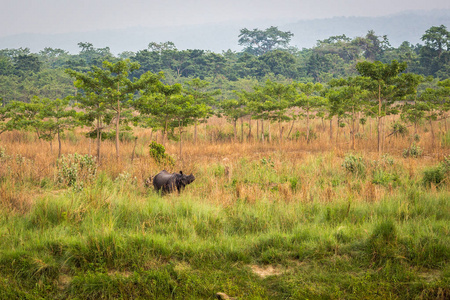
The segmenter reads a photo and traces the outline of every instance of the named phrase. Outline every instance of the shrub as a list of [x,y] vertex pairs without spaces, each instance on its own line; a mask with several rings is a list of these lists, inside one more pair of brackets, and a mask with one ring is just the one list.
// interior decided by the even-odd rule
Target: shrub
[[423,155],[423,150],[418,146],[414,143],[408,148],[403,150],[403,157],[405,158],[410,157],[417,158]]
[[363,158],[359,156],[356,156],[352,154],[347,154],[344,159],[344,161],[342,165],[347,172],[354,174],[361,177],[365,175],[366,166]]
[[395,137],[402,136],[400,137],[404,137],[408,134],[408,130],[407,127],[403,124],[399,122],[396,122],[392,124],[392,130]]
[[76,154],[63,155],[58,159],[57,164],[57,181],[58,183],[66,186],[73,187],[78,190],[82,188],[84,184],[92,182],[96,175],[97,171],[97,165],[96,158],[90,155],[82,155],[75,153]]
[[[124,130],[119,132],[119,140],[122,142],[133,142],[136,138],[133,134],[131,130],[132,129],[128,127],[123,129]],[[116,132],[114,129],[113,131],[107,132],[101,132],[101,140],[104,141],[106,140],[115,141],[116,137]],[[94,130],[89,132],[84,135],[88,138],[95,139],[97,138],[97,132]]]
[[[294,135],[293,134],[293,139],[298,140],[301,138],[306,140],[307,135],[306,132],[300,132],[298,129]],[[309,129],[309,139],[310,141],[315,140],[317,139],[317,135],[315,131],[311,129]]]
[[0,148],[0,158],[6,158],[10,157],[6,154],[6,152],[5,148],[1,147]]
[[378,169],[374,171],[373,176],[372,183],[374,184],[378,184],[382,185],[387,186],[390,184],[392,184],[395,186],[399,184],[400,182],[400,178],[398,174],[394,173],[387,172],[383,170],[379,169]]
[[149,153],[151,158],[152,157],[158,165],[166,165],[173,166],[175,165],[175,161],[171,156],[166,153],[165,148],[164,146],[154,141],[153,140],[149,146],[150,148]]
[[445,157],[443,161],[441,162],[436,166],[426,169],[424,172],[422,181],[424,185],[430,187],[431,185],[432,184],[439,185],[445,182],[448,182],[450,178],[450,155],[449,157]]
[[296,191],[299,185],[300,185],[299,178],[295,177],[292,177],[288,179],[289,183],[290,183],[290,187],[292,191]]
[[266,165],[271,167],[274,168],[275,164],[273,160],[271,160],[273,159],[269,157],[268,159],[264,158],[263,157],[260,161],[262,166],[263,164],[264,166]]

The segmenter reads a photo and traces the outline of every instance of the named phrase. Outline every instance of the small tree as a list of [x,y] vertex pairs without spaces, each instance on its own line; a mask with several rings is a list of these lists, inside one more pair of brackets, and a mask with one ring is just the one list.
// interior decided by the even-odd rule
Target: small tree
[[350,119],[349,123],[351,124],[351,136],[352,144],[351,148],[355,151],[355,140],[357,115],[363,108],[366,103],[367,97],[367,92],[361,86],[361,82],[362,78],[349,78],[329,81],[330,88],[327,93],[330,116],[338,116],[338,121],[344,119]]
[[[183,90],[184,94],[192,96],[192,105],[197,105],[212,106],[215,104],[215,96],[220,95],[222,91],[218,90],[208,90],[210,85],[209,81],[202,80],[198,78],[194,78],[194,79],[184,82],[185,87]],[[197,141],[197,128],[198,120],[201,119],[204,123],[212,114],[212,110],[201,110],[202,114],[201,115],[199,110],[199,118],[194,120],[194,143],[198,142]]]
[[323,85],[319,83],[314,84],[312,83],[298,83],[294,86],[297,90],[296,100],[295,98],[294,102],[294,106],[301,108],[304,112],[299,114],[306,116],[306,124],[307,130],[306,135],[306,139],[309,144],[310,141],[310,119],[315,117],[314,113],[316,109],[324,105],[326,101],[326,99],[319,95],[319,92],[323,90]]
[[163,132],[162,143],[164,146],[169,129],[171,129],[171,123],[175,118],[178,111],[179,110],[174,102],[175,98],[181,96],[182,87],[180,84],[166,85],[159,81],[156,84],[141,91],[141,96],[137,99],[134,102],[135,107],[146,120],[146,123],[153,128],[161,128]]
[[283,136],[283,131],[282,122],[290,121],[291,117],[287,114],[287,110],[293,106],[294,100],[296,96],[295,85],[293,84],[287,84],[279,83],[272,81],[268,78],[264,86],[259,87],[255,87],[255,91],[257,96],[261,99],[263,99],[263,101],[257,110],[263,111],[264,118],[269,120],[271,122],[278,122],[279,132],[279,138],[281,143]]
[[395,60],[393,60],[391,64],[384,64],[378,61],[372,62],[365,61],[358,63],[356,67],[359,73],[363,76],[371,79],[372,80],[365,85],[365,89],[372,93],[372,96],[378,100],[378,151],[381,156],[382,150],[382,121],[384,116],[388,113],[390,113],[391,107],[394,101],[403,99],[405,96],[414,94],[419,83],[420,83],[421,77],[410,73],[399,75],[408,68],[406,63],[400,63]]
[[234,138],[235,143],[237,140],[237,123],[238,119],[243,117],[247,115],[246,104],[246,99],[242,97],[238,97],[238,99],[230,99],[224,100],[220,102],[220,112],[225,115],[226,119],[233,124]]
[[432,144],[433,150],[435,143],[435,132],[433,124],[433,121],[440,121],[444,120],[445,124],[445,129],[447,132],[447,113],[450,108],[450,79],[442,81],[438,81],[436,86],[433,88],[428,88],[420,95],[419,100],[420,102],[425,104],[430,108],[426,111],[425,118],[430,124],[430,129],[432,137]]
[[116,149],[116,159],[119,160],[120,156],[120,126],[122,114],[122,110],[128,107],[128,103],[138,91],[148,85],[152,85],[159,81],[160,77],[149,72],[144,74],[138,79],[129,80],[128,75],[133,71],[139,69],[139,64],[130,62],[130,60],[125,60],[115,63],[104,61],[102,68],[94,66],[92,71],[86,73],[82,73],[72,70],[66,70],[70,75],[76,79],[74,85],[85,92],[78,97],[83,108],[90,111],[94,111],[87,120],[96,120],[96,126],[98,145],[98,156],[100,156],[100,149],[101,131],[104,127],[100,123],[109,123],[114,122],[116,139],[115,141]]
[[36,117],[36,126],[41,130],[40,138],[49,141],[52,147],[52,142],[56,135],[58,142],[58,159],[61,155],[61,137],[66,129],[73,128],[73,126],[77,124],[76,119],[77,114],[75,110],[70,107],[70,96],[63,99],[57,99],[53,100],[46,98],[42,98],[34,97],[31,104],[39,111]]

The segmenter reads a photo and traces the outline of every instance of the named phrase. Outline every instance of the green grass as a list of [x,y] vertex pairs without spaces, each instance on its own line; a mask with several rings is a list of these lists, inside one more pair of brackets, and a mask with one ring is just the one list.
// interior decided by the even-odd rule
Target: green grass
[[[307,160],[298,169],[283,156],[251,161],[244,159],[234,165],[232,178],[226,179],[224,166],[217,164],[198,168],[196,174],[198,180],[180,195],[159,196],[151,191],[144,192],[131,180],[114,179],[103,173],[98,174],[96,180],[82,189],[54,189],[35,197],[29,209],[19,211],[3,205],[0,211],[0,299],[213,299],[217,291],[242,299],[442,299],[450,297],[450,192],[446,186],[432,190],[422,183],[421,175],[411,178],[399,164],[366,163],[364,177],[333,166],[333,156],[320,156]],[[384,191],[384,196],[373,201],[364,201],[364,186],[371,184]],[[206,197],[212,188],[223,188],[221,195],[234,201],[228,204]],[[256,199],[243,189],[255,185]],[[257,270],[269,270],[267,276],[259,276]],[[291,190],[288,198],[283,195],[284,187]],[[328,189],[333,199],[323,198]],[[394,182],[391,176],[382,174],[397,174]],[[4,178],[2,185],[11,184]]]

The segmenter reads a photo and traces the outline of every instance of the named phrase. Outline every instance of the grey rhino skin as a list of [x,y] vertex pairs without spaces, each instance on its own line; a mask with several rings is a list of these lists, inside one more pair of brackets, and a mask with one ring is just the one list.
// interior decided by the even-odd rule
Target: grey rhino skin
[[159,173],[153,178],[153,185],[156,191],[161,191],[162,194],[170,193],[176,190],[179,192],[185,188],[185,186],[191,183],[195,180],[195,176],[191,174],[190,176],[184,175],[181,170],[180,173],[168,173],[165,169]]

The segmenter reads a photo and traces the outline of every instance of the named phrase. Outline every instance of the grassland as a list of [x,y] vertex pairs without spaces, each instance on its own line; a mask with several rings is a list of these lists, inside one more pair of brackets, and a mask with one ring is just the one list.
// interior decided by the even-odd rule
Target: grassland
[[[198,143],[193,143],[191,131],[186,134],[182,157],[171,170],[195,174],[197,180],[182,193],[162,197],[144,186],[144,179],[162,169],[148,156],[149,131],[138,131],[138,144],[124,143],[120,163],[115,162],[113,143],[104,142],[102,162],[99,166],[86,156],[84,165],[63,170],[47,143],[37,141],[31,133],[15,132],[2,134],[0,142],[0,299],[213,299],[218,291],[239,299],[448,299],[450,295],[450,186],[446,162],[450,146],[443,135],[431,142],[428,131],[420,132],[422,139],[418,144],[424,152],[420,157],[403,157],[403,151],[411,145],[407,138],[389,138],[385,145],[386,155],[375,154],[376,144],[369,131],[358,141],[356,150],[350,151],[345,135],[330,142],[318,123],[316,127],[317,139],[308,144],[301,140],[255,142],[211,141],[214,124],[202,127]],[[64,155],[95,153],[93,146],[78,132],[66,136],[63,146]],[[169,142],[166,146],[167,152],[177,158],[178,143]],[[225,124],[217,123],[218,128],[226,128]]]

